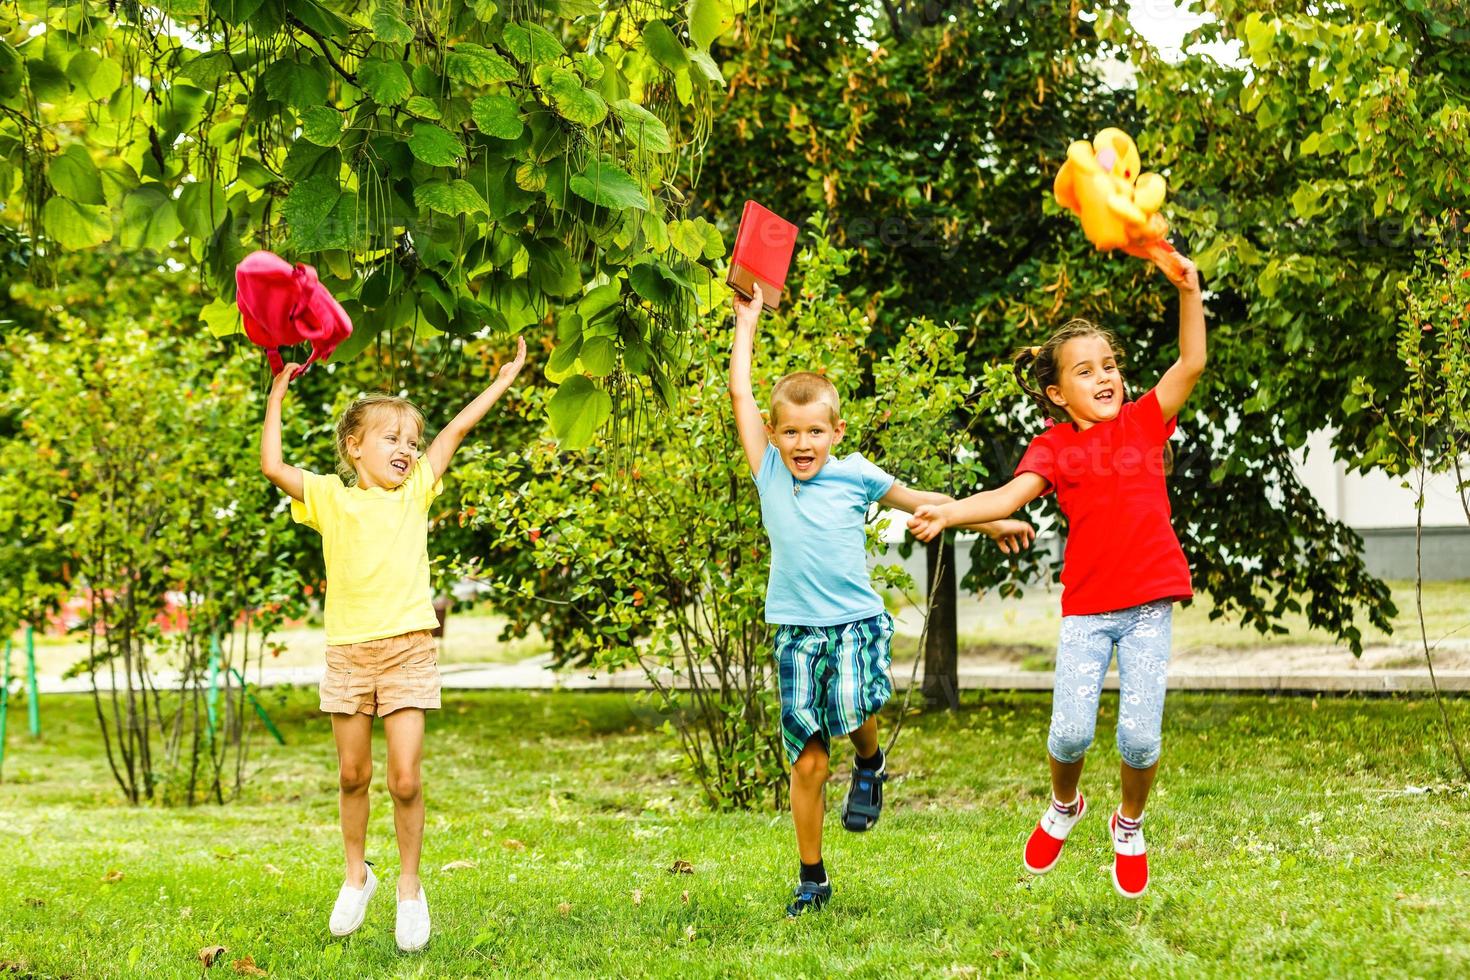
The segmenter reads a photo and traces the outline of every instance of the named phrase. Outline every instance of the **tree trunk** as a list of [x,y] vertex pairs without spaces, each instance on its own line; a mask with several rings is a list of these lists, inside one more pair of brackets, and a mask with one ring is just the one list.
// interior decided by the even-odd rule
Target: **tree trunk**
[[[929,599],[929,617],[924,653],[924,676],[921,691],[927,708],[954,710],[959,707],[956,567],[954,541],[950,535],[943,535],[926,545],[926,585],[933,589]],[[935,578],[936,563],[942,563],[942,570],[937,582]]]

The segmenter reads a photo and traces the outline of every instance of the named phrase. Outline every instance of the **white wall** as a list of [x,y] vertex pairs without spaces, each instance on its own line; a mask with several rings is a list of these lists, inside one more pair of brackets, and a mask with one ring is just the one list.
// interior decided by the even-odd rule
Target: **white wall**
[[[1404,487],[1402,479],[1376,471],[1368,473],[1348,472],[1345,466],[1334,459],[1330,443],[1332,434],[1329,430],[1322,430],[1309,437],[1305,450],[1297,455],[1297,475],[1319,501],[1328,515],[1356,529],[1414,527],[1417,490]],[[1456,490],[1453,473],[1430,476],[1425,488],[1424,526],[1467,528],[1467,519]]]

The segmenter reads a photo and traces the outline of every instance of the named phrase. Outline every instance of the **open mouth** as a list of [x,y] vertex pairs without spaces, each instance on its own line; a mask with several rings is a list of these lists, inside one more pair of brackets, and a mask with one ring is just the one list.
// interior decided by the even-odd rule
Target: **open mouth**
[[792,465],[799,474],[809,473],[814,471],[816,457],[809,455],[795,455],[791,457]]
[[407,461],[402,459],[390,461],[390,466],[401,475],[406,475],[409,470],[409,465]]
[[1114,392],[1110,389],[1106,389],[1096,395],[1094,399],[1104,403],[1111,403],[1114,399]]

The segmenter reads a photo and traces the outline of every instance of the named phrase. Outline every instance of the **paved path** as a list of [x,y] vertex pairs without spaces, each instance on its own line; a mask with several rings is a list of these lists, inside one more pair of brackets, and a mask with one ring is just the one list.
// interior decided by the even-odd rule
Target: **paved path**
[[[1347,670],[1285,673],[1179,668],[1169,672],[1170,691],[1231,691],[1313,693],[1427,692],[1431,690],[1426,670]],[[640,670],[593,674],[579,670],[554,671],[547,655],[509,664],[448,664],[440,667],[445,690],[505,689],[536,690],[647,690],[651,686]],[[1051,690],[1052,672],[987,668],[962,668],[958,676],[961,690]],[[267,668],[258,676],[252,671],[251,682],[265,686],[318,684],[324,668],[319,667]],[[44,676],[38,679],[41,694],[90,691],[86,677],[66,679]],[[1439,686],[1443,691],[1470,692],[1470,671],[1446,671],[1438,673]],[[907,667],[894,672],[899,689],[907,687],[911,673]],[[177,683],[176,676],[162,672],[158,678],[160,688]],[[1108,674],[1105,689],[1117,689],[1117,673]]]

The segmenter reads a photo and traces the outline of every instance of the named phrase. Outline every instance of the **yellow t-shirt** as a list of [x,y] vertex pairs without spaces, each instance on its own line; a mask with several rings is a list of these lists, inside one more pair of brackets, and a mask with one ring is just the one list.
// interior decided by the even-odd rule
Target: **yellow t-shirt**
[[293,519],[322,533],[326,574],[325,625],[328,645],[358,643],[438,626],[432,603],[427,545],[429,503],[443,490],[442,481],[436,481],[426,457],[419,457],[403,484],[394,489],[347,487],[338,476],[303,472],[303,501],[292,500],[291,510]]

